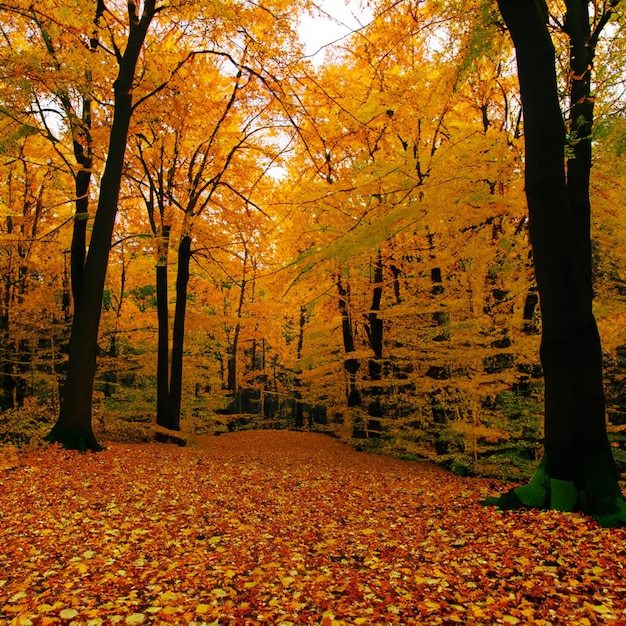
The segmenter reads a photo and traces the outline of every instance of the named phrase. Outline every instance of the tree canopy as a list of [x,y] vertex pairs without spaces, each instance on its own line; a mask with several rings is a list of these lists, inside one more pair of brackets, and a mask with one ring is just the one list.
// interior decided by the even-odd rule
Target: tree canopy
[[[152,422],[188,433],[255,427],[300,427],[331,431],[364,447],[433,460],[458,473],[525,479],[543,455],[544,378],[539,356],[544,298],[538,291],[525,194],[526,136],[513,44],[496,2],[371,1],[372,21],[326,49],[322,64],[306,57],[298,20],[320,11],[308,0],[140,3],[30,2],[1,2],[0,173],[0,337],[0,431],[6,439],[22,437],[23,429],[51,428],[51,415],[65,415],[65,427],[88,423],[77,444],[91,448],[110,436],[146,437]],[[588,158],[591,218],[587,269],[602,346],[602,372],[610,445],[619,471],[626,467],[624,374],[626,302],[626,219],[622,206],[624,179],[624,40],[622,8],[618,2],[585,2],[594,54],[585,94],[578,93],[577,54],[570,46],[575,2],[537,2],[555,51],[555,95],[564,119],[563,159],[570,171]],[[591,123],[579,105],[594,102]],[[91,386],[80,378],[93,369]]]

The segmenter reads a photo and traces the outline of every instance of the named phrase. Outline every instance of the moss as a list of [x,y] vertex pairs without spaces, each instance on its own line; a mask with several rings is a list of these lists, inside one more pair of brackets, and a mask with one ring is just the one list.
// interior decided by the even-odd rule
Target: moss
[[487,498],[482,504],[494,505],[503,510],[523,508],[548,509],[560,511],[580,511],[591,516],[603,527],[626,527],[626,503],[613,473],[609,455],[601,455],[597,457],[584,459],[584,485],[576,485],[571,481],[556,479],[550,476],[547,471],[547,459],[545,455],[540,465],[531,479],[527,484],[515,488],[499,496]]
[[63,427],[56,424],[52,429],[43,439],[49,443],[59,443],[65,448],[69,450],[76,450],[82,452],[89,450],[94,451],[100,451],[104,449],[97,441],[93,433],[87,433],[80,430]]

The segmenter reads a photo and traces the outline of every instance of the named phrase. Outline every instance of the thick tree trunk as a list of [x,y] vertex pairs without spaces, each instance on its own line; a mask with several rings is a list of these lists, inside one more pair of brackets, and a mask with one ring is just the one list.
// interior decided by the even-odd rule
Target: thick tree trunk
[[178,255],[178,267],[176,285],[176,301],[173,331],[171,376],[169,398],[166,427],[172,430],[180,430],[180,416],[182,392],[184,339],[187,291],[190,273],[189,269],[191,256],[191,237],[185,234],[180,241]]
[[545,380],[545,456],[541,467],[531,482],[502,496],[498,503],[504,507],[523,505],[568,510],[580,508],[608,523],[622,510],[622,501],[614,463],[606,431],[600,340],[592,310],[589,229],[588,171],[576,172],[583,163],[569,170],[569,175],[584,177],[569,185],[565,173],[565,130],[557,92],[554,49],[546,23],[545,5],[539,0],[498,0],[499,7],[515,44],[524,117],[526,164],[525,176],[531,238],[542,319],[541,359]]
[[581,260],[582,277],[589,292],[589,298],[593,297],[592,281],[591,230],[591,210],[589,192],[592,152],[591,135],[593,126],[594,102],[591,96],[591,75],[595,51],[590,39],[591,35],[589,9],[589,3],[585,0],[566,0],[567,12],[565,22],[565,28],[570,40],[570,105],[569,120],[570,149],[574,157],[567,160],[567,189],[571,216],[576,236],[581,238],[580,245],[584,247],[585,253]]
[[95,373],[98,332],[107,267],[120,189],[129,126],[132,113],[132,88],[137,61],[150,23],[155,13],[155,0],[147,0],[143,5],[143,13],[141,19],[136,16],[134,3],[129,3],[130,30],[126,49],[121,60],[117,79],[114,84],[114,114],[107,159],[102,179],[100,193],[89,250],[85,266],[84,281],[73,319],[70,338],[68,370],[63,390],[59,418],[46,438],[49,441],[62,443],[65,447],[82,450],[89,449],[97,450],[101,449],[93,433],[91,407]]

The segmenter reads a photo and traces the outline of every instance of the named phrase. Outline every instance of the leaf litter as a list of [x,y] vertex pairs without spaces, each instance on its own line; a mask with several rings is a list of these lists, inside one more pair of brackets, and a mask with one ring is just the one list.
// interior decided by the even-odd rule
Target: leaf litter
[[99,454],[79,454],[54,447],[23,454],[0,474],[0,624],[20,625],[77,624],[187,624],[192,625],[315,624],[330,626],[345,624],[626,624],[626,530],[602,528],[582,515],[545,511],[501,512],[478,501],[502,487],[488,480],[459,477],[429,464],[404,461],[359,452],[323,434],[278,431],[251,431],[204,438],[189,449],[155,444],[128,445],[114,444]]

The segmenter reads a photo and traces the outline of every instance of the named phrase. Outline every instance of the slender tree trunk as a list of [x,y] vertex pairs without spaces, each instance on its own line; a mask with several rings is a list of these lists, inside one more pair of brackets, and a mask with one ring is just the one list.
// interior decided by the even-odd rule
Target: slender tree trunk
[[[86,237],[89,214],[89,191],[91,180],[93,161],[91,153],[91,102],[87,97],[83,97],[82,134],[87,138],[87,153],[78,138],[79,130],[73,122],[71,126],[71,130],[74,137],[74,155],[80,169],[75,176],[75,191],[76,195],[74,220],[70,252],[71,284],[73,301],[75,308],[80,296],[84,280],[87,245]],[[69,101],[63,98],[67,112],[71,120],[72,110]],[[91,82],[91,73],[87,72],[87,78]]]
[[[82,113],[79,120],[75,110],[66,85],[61,84],[57,87],[56,94],[60,101],[68,122],[73,142],[73,150],[76,163],[81,167],[74,177],[76,198],[75,203],[75,212],[72,239],[70,250],[71,262],[71,279],[73,300],[75,305],[80,295],[84,278],[86,251],[86,239],[89,197],[88,198],[93,161],[91,149],[91,99],[84,94],[82,98]],[[39,19],[35,18],[36,22],[41,30],[45,44],[54,67],[61,71],[61,65],[56,61],[55,42],[50,33]],[[92,54],[96,52],[98,45],[98,39],[93,32],[89,45],[89,49]],[[102,13],[101,8],[98,4],[94,21],[96,29]],[[88,69],[85,73],[85,80],[89,86],[92,81],[92,71]],[[86,93],[91,91],[87,88]],[[82,145],[85,140],[86,146]]]
[[[300,428],[304,426],[303,417],[303,412],[302,395],[300,391],[302,384],[300,367],[298,366],[295,373],[294,380],[294,408],[293,413],[294,417],[294,421],[296,428]],[[296,357],[298,364],[302,356],[303,345],[304,339],[304,330],[307,319],[307,306],[301,306],[300,310],[298,340]]]
[[23,407],[28,394],[28,386],[29,374],[31,370],[32,348],[28,339],[21,339],[18,344],[18,348],[16,356],[18,374],[15,387],[15,403],[17,407]]
[[62,443],[66,447],[76,449],[101,449],[93,433],[91,407],[96,365],[97,339],[108,260],[116,215],[130,121],[133,109],[132,102],[132,89],[136,66],[150,23],[156,12],[156,0],[145,0],[141,19],[135,14],[136,6],[129,2],[129,18],[130,28],[126,50],[122,56],[117,79],[114,83],[114,114],[107,159],[102,179],[99,199],[85,268],[84,281],[73,319],[70,340],[68,370],[63,390],[59,418],[46,438],[50,441]]
[[91,159],[87,159],[86,162],[81,163],[82,168],[75,176],[75,190],[76,194],[75,211],[70,258],[72,295],[75,306],[79,299],[84,279],[86,248],[86,236],[88,219],[89,189],[91,177]]
[[349,286],[345,288],[339,276],[336,283],[338,291],[339,297],[338,303],[342,321],[342,333],[345,357],[344,360],[344,368],[348,375],[347,398],[348,407],[361,406],[361,397],[356,380],[356,375],[360,367],[358,359],[354,358],[355,347],[354,338],[349,310]]
[[[14,272],[13,253],[10,248],[8,256],[8,261],[4,269],[0,315],[0,336],[2,355],[2,399],[0,403],[0,408],[12,410],[15,406],[15,396],[16,382],[14,365],[16,358],[16,348],[15,343],[12,339],[11,325],[11,306],[14,295]],[[7,219],[7,233],[12,235],[14,227],[12,219],[9,215]]]
[[14,394],[16,385],[14,376],[13,367],[14,352],[13,345],[10,340],[9,323],[8,315],[3,312],[0,316],[0,340],[2,343],[2,391],[0,397],[0,410],[13,409],[15,405],[15,398]]
[[247,283],[247,274],[248,252],[247,246],[245,246],[242,267],[242,278],[238,304],[236,313],[237,321],[234,330],[232,343],[228,361],[228,389],[233,392],[235,401],[237,401],[237,358],[239,338],[241,327],[241,320],[245,298],[245,294]]
[[[370,346],[374,354],[374,358],[368,359],[368,368],[369,376],[371,381],[380,381],[382,377],[383,333],[383,322],[379,315],[381,304],[383,288],[383,267],[381,250],[379,250],[377,259],[374,268],[372,299],[370,310],[367,317],[369,321],[364,325]],[[380,402],[380,395],[382,391],[381,386],[371,386],[371,392],[374,396],[368,404],[368,414],[374,417],[382,417],[382,410]]]
[[383,268],[381,252],[379,251],[377,259],[374,267],[372,301],[368,315],[368,322],[366,326],[366,331],[369,343],[375,358],[369,362],[369,373],[372,380],[379,380],[381,373],[381,361],[383,353],[383,322],[378,314],[381,309],[381,304],[383,288]]
[[576,172],[583,164],[570,168],[568,176],[583,177],[570,184],[565,178],[565,130],[557,92],[554,47],[547,27],[545,5],[539,0],[498,0],[499,7],[515,44],[523,109],[526,152],[525,176],[531,238],[542,320],[541,360],[545,379],[545,455],[541,467],[529,484],[502,496],[498,504],[504,507],[524,505],[569,510],[580,508],[607,523],[613,523],[624,509],[606,429],[600,340],[592,310],[588,187],[588,171]]
[[191,257],[191,238],[188,234],[181,238],[178,254],[178,267],[176,285],[176,302],[173,331],[171,376],[166,428],[173,430],[180,430],[180,417],[182,390],[184,338],[187,292],[190,273],[189,269]]
[[236,392],[237,368],[237,361],[238,339],[240,327],[239,321],[237,322],[234,330],[232,342],[230,346],[227,363],[227,389],[235,394]]
[[160,251],[156,269],[156,288],[158,331],[157,362],[157,412],[156,423],[167,428],[168,422],[169,388],[169,325],[168,302],[168,281],[167,264],[169,233],[169,227],[164,227],[160,244]]

